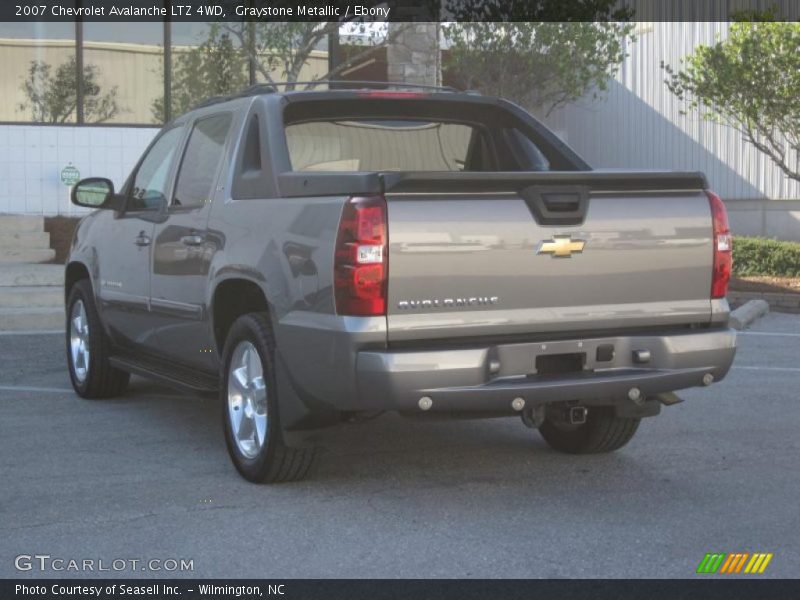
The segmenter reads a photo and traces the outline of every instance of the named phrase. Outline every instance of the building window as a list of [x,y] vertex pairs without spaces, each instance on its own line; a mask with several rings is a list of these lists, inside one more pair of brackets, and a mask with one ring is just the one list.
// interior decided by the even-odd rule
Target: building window
[[162,23],[131,22],[85,22],[83,26],[83,42],[84,98],[83,115],[84,123],[95,123],[162,124],[164,120],[163,104],[164,88],[164,29]]
[[28,23],[0,22],[0,121],[13,122],[73,123],[77,120],[76,61],[75,28],[73,23],[54,23],[34,22]]
[[[164,22],[85,22],[75,23],[33,23],[0,22],[0,122],[70,124],[160,125],[210,97],[233,94],[254,83],[286,81],[289,69],[298,80],[317,79],[328,71],[328,35],[317,36],[318,24],[227,22],[222,23]],[[311,38],[316,40],[308,59],[295,65],[286,56],[275,52],[275,47],[290,48],[303,45]],[[61,0],[60,5],[66,8],[76,7],[76,0]]]

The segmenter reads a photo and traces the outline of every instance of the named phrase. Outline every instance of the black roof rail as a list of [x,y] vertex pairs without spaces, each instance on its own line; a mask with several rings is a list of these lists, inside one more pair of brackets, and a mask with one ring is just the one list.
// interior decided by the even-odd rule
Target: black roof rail
[[192,107],[192,110],[240,98],[253,96],[256,95],[276,92],[277,90],[273,84],[256,84],[243,89],[236,93],[224,96],[220,95],[211,97],[203,101]]
[[[370,80],[349,80],[321,79],[319,80],[288,82],[281,82],[273,84],[277,86],[300,85],[318,85],[323,84],[353,87],[357,89],[369,88],[388,89],[394,88],[407,89],[416,89],[442,91],[449,92],[459,92],[459,90],[450,86],[440,86],[399,82],[374,81]],[[349,89],[347,88],[335,88],[338,89]]]
[[[366,88],[379,89],[415,89],[445,92],[459,92],[459,90],[450,86],[439,86],[407,83],[358,80],[346,80],[320,79],[318,80],[287,82],[264,83],[252,85],[236,93],[225,96],[213,96],[195,105],[192,110],[201,108],[236,99],[263,94],[276,93],[279,87],[294,86],[330,85],[347,86],[333,88],[340,90],[362,89]],[[311,91],[309,90],[296,90],[300,91]]]

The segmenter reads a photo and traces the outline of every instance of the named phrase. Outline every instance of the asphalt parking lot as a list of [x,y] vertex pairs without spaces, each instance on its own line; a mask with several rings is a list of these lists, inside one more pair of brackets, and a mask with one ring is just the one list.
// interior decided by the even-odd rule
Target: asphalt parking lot
[[[308,481],[271,487],[248,484],[237,475],[226,456],[215,403],[186,397],[136,378],[126,396],[108,401],[84,401],[70,392],[60,335],[0,335],[3,348],[0,364],[0,577],[84,576],[92,573],[15,571],[14,556],[39,553],[67,559],[193,559],[194,571],[169,575],[203,577],[520,577],[691,577],[706,552],[774,552],[765,575],[741,577],[797,577],[800,560],[800,404],[800,316],[771,314],[740,337],[736,364],[727,379],[707,389],[685,392],[686,403],[663,409],[661,416],[644,421],[636,437],[624,450],[610,455],[575,457],[556,454],[518,420],[415,422],[392,415],[326,432],[322,451]],[[121,576],[158,576],[166,573],[124,570]]]

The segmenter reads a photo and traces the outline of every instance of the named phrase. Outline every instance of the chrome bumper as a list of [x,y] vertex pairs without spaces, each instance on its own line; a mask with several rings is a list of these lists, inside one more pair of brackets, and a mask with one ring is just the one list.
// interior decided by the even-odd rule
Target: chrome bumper
[[[653,336],[626,336],[493,345],[475,348],[426,351],[360,351],[357,356],[356,365],[359,405],[366,410],[420,411],[419,401],[423,396],[432,399],[431,410],[460,412],[479,411],[512,411],[511,402],[516,398],[524,398],[526,407],[553,401],[576,400],[586,404],[612,403],[625,398],[632,387],[638,388],[645,397],[704,384],[704,376],[710,374],[716,382],[726,375],[733,361],[736,348],[736,335],[732,329],[720,329]],[[543,375],[537,374],[535,368],[537,355],[585,353],[586,360],[583,372]],[[609,361],[597,361],[597,347],[605,345],[614,346],[614,357]],[[648,350],[651,358],[646,364],[635,364],[634,351]]]

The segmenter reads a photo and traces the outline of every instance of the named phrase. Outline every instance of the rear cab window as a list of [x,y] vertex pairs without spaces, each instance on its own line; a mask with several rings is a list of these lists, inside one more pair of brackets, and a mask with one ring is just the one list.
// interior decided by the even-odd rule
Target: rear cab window
[[332,100],[306,100],[290,102],[284,110],[284,129],[291,170],[297,172],[361,172],[394,171],[451,172],[579,170],[552,145],[536,134],[519,118],[497,105],[463,101],[338,99]]
[[471,145],[484,135],[475,127],[467,124],[432,121],[388,119],[382,120],[349,119],[299,123],[286,126],[286,136],[292,168],[296,171],[452,171],[479,170],[484,165],[468,163]]

